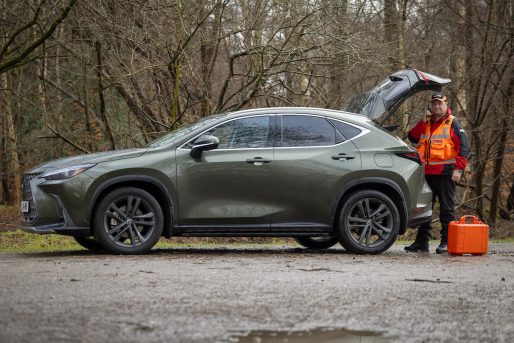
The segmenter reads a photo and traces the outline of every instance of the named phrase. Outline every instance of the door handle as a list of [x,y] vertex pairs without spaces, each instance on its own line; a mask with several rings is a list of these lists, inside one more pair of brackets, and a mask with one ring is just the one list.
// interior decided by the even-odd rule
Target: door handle
[[337,155],[333,155],[331,158],[334,160],[348,160],[356,158],[354,157],[356,156],[347,155],[344,153],[340,153]]
[[269,159],[267,159],[260,157],[254,157],[256,158],[246,159],[247,164],[248,163],[251,163],[255,165],[261,165],[265,163],[269,163],[273,160]]

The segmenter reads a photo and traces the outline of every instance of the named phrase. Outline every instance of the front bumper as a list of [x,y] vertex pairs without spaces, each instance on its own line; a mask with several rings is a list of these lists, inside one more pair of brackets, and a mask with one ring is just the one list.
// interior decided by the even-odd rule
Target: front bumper
[[85,237],[90,236],[90,228],[88,227],[69,226],[64,223],[56,223],[54,224],[50,224],[38,226],[33,226],[22,224],[21,229],[26,232],[40,234],[56,234],[76,236],[81,236]]
[[39,177],[39,175],[29,174],[25,174],[23,182],[22,200],[28,201],[29,205],[28,212],[22,212],[21,219],[21,229],[27,232],[42,234],[52,233],[77,236],[82,235],[90,236],[90,226],[86,215],[87,207],[83,204],[87,204],[87,191],[92,179],[86,175],[79,175],[71,179],[54,181],[48,181]]

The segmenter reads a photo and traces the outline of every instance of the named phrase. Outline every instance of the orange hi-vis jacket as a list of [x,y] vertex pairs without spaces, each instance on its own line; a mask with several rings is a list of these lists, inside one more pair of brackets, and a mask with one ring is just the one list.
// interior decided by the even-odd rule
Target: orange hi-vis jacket
[[425,132],[421,134],[418,144],[417,149],[428,165],[449,164],[455,164],[458,153],[454,143],[451,138],[450,133],[454,116],[449,115],[442,124],[431,133],[430,119],[427,123],[425,128]]

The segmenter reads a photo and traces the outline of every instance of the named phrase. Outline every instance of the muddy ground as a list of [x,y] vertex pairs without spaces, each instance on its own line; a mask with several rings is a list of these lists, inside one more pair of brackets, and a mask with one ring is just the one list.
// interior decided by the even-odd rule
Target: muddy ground
[[380,256],[362,256],[347,254],[341,249],[311,252],[291,246],[226,246],[156,250],[144,256],[95,255],[82,251],[60,253],[0,254],[0,342],[211,342],[244,341],[241,337],[251,331],[298,331],[325,328],[356,330],[355,337],[329,341],[360,342],[512,342],[514,335],[514,244],[490,244],[490,253],[484,256],[457,256],[435,255],[433,245],[429,254],[408,254],[403,252],[403,245],[398,244]]

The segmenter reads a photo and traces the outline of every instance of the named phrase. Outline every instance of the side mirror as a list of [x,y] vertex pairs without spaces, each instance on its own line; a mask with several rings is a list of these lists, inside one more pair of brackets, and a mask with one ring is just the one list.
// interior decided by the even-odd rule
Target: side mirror
[[208,135],[202,135],[196,140],[192,149],[191,148],[190,156],[195,159],[200,158],[203,151],[205,151],[212,150],[217,148],[219,144],[219,140],[217,137]]

